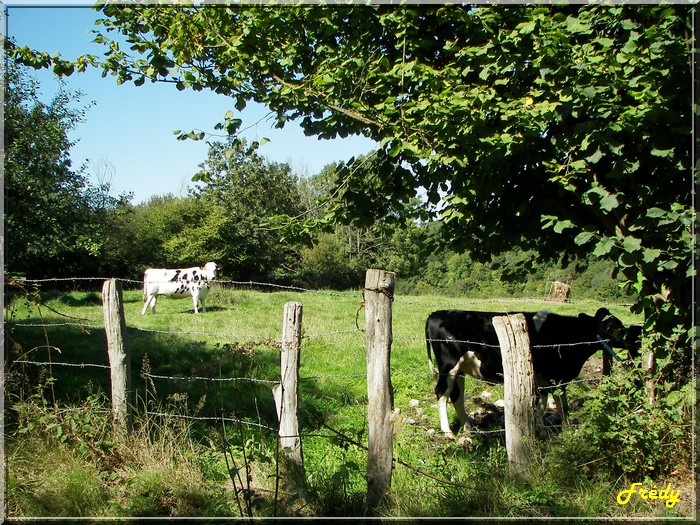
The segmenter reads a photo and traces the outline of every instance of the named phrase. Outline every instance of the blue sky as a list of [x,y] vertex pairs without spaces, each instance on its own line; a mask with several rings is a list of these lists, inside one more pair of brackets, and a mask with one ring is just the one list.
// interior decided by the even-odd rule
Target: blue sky
[[[321,141],[313,137],[308,137],[293,123],[280,130],[272,128],[268,120],[255,124],[267,114],[266,107],[252,104],[239,115],[230,99],[210,92],[178,91],[173,85],[147,83],[137,88],[130,84],[118,85],[112,76],[102,78],[100,71],[89,71],[83,74],[75,73],[66,79],[67,87],[73,91],[80,90],[83,94],[82,105],[95,102],[87,112],[85,120],[70,136],[78,143],[70,150],[74,166],[87,165],[87,172],[93,181],[109,172],[113,172],[112,195],[133,192],[133,203],[140,203],[152,196],[168,193],[183,195],[199,165],[206,157],[208,147],[205,142],[177,141],[173,132],[177,130],[188,131],[193,129],[213,133],[215,124],[222,121],[227,110],[233,110],[243,121],[242,128],[254,126],[242,135],[252,141],[266,137],[271,141],[262,146],[258,152],[273,162],[288,162],[297,175],[310,176],[319,172],[326,164],[371,151],[374,143],[363,137]],[[87,6],[76,7],[60,6],[45,7],[20,5],[10,0],[7,4],[7,34],[19,44],[50,53],[60,52],[64,59],[73,59],[82,54],[102,55],[104,47],[91,43],[90,29],[98,29],[93,22],[102,15]],[[40,80],[42,96],[50,101],[60,84],[49,71],[37,71],[32,74]]]

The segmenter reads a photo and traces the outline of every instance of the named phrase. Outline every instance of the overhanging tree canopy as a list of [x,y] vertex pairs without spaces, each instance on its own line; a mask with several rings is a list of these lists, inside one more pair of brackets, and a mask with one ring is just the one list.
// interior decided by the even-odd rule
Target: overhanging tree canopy
[[[231,96],[238,111],[251,99],[269,106],[279,126],[296,119],[307,133],[327,138],[359,133],[377,140],[376,165],[392,167],[368,177],[366,172],[349,168],[340,179],[336,197],[352,217],[371,218],[385,207],[396,210],[423,188],[433,211],[444,220],[447,240],[484,257],[514,245],[535,249],[544,257],[590,253],[614,260],[641,298],[635,308],[644,309],[648,326],[669,337],[676,326],[690,329],[691,225],[691,121],[692,7],[688,6],[358,6],[250,7],[228,6],[102,6],[106,19],[101,22],[108,32],[95,38],[109,47],[105,58],[83,57],[71,64],[15,49],[16,54],[65,73],[97,63],[121,82],[172,81],[178,89],[208,89]],[[132,45],[128,52],[107,36],[109,31],[120,31]],[[241,121],[231,112],[220,126],[232,134]]]

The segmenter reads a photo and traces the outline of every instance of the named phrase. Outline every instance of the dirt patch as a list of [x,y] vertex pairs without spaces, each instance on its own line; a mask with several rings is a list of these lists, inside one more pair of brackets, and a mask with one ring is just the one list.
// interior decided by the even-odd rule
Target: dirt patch
[[603,362],[602,357],[593,357],[586,361],[581,371],[580,377],[586,379],[598,379],[602,376]]

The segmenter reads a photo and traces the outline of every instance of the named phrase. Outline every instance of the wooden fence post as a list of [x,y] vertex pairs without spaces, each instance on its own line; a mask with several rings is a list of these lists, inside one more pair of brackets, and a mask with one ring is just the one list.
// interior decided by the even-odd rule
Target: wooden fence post
[[289,302],[284,305],[284,312],[282,336],[282,350],[280,356],[281,383],[273,389],[279,421],[279,429],[280,445],[285,452],[285,470],[291,470],[293,474],[304,477],[304,471],[301,438],[299,430],[298,411],[298,374],[299,370],[302,327],[302,305],[297,302]]
[[526,320],[522,314],[493,317],[493,323],[501,348],[504,376],[505,420],[506,446],[512,475],[526,475],[532,450],[531,442],[535,437],[535,417],[537,401],[535,379]]
[[392,305],[395,280],[395,273],[369,268],[366,273],[365,290],[367,375],[368,403],[368,432],[367,503],[369,511],[375,511],[380,503],[386,498],[390,490],[393,458],[393,394],[390,375],[390,356],[392,340]]
[[121,282],[113,278],[104,282],[102,290],[103,304],[103,312],[108,354],[111,373],[111,395],[113,418],[113,425],[116,438],[122,440],[126,438],[132,430],[131,397],[131,358],[130,349],[126,333],[126,326]]

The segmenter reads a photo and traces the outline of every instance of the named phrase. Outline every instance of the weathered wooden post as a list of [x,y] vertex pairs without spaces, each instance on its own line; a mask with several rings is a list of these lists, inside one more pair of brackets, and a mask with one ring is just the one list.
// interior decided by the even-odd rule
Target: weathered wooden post
[[493,323],[501,348],[504,376],[505,419],[506,445],[512,475],[522,475],[526,474],[531,454],[531,442],[535,437],[535,412],[537,401],[535,379],[526,320],[522,314],[493,317]]
[[282,348],[280,356],[280,366],[281,382],[273,390],[279,421],[279,430],[280,446],[284,450],[285,464],[285,469],[295,475],[304,476],[304,471],[301,438],[299,430],[298,411],[298,376],[299,370],[302,327],[302,305],[297,302],[288,302],[284,306],[282,337]]
[[113,417],[113,425],[116,438],[123,440],[128,436],[132,428],[131,399],[131,360],[130,349],[126,333],[126,326],[121,282],[113,278],[104,282],[102,290],[104,323],[107,342],[107,348],[111,373],[111,397]]
[[393,394],[390,375],[390,356],[392,340],[392,305],[395,280],[395,273],[369,268],[366,273],[365,290],[367,377],[368,401],[368,432],[367,503],[369,511],[374,511],[387,496],[390,490],[393,458]]

